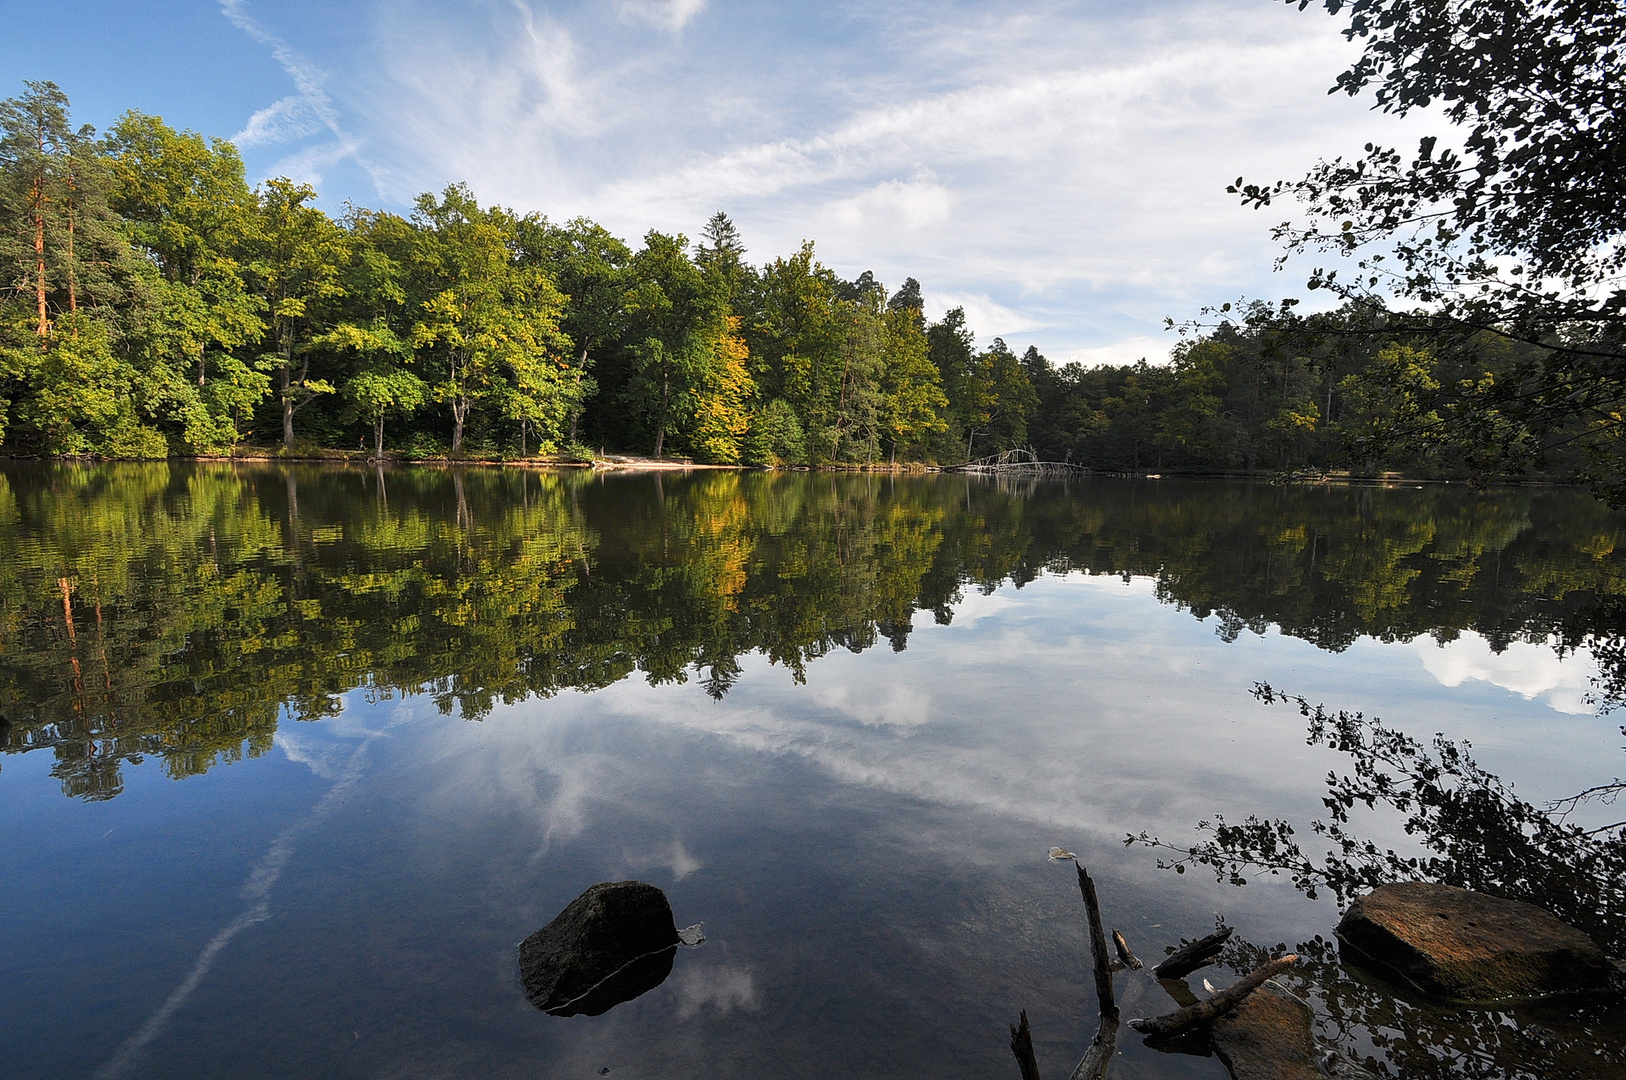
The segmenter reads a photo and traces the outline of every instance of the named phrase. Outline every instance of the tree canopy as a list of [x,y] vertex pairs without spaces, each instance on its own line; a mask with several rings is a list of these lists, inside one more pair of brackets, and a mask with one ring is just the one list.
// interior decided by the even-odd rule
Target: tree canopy
[[[315,189],[281,177],[250,187],[235,148],[132,111],[103,136],[71,125],[67,97],[51,83],[28,83],[22,96],[0,103],[0,251],[7,286],[0,307],[0,442],[12,453],[122,457],[229,453],[246,446],[294,454],[350,447],[419,458],[585,452],[584,446],[768,465],[954,460],[962,422],[938,386],[918,282],[891,293],[868,272],[847,283],[820,262],[810,241],[791,257],[753,267],[734,223],[721,211],[704,223],[700,241],[652,230],[636,250],[589,219],[565,221],[481,203],[465,184],[418,197],[409,216],[352,207],[339,219],[322,210]],[[1032,391],[1005,372],[1005,382],[977,391],[1007,418],[1028,408]],[[1020,444],[1023,427],[1009,421],[981,445]]]
[[[1565,0],[1322,0],[1327,12],[1346,21],[1345,35],[1365,46],[1360,58],[1337,78],[1329,93],[1373,94],[1376,108],[1400,115],[1434,109],[1442,130],[1421,139],[1415,152],[1369,143],[1357,157],[1325,159],[1299,181],[1232,185],[1246,206],[1265,207],[1282,198],[1296,199],[1306,216],[1275,228],[1288,257],[1319,253],[1349,263],[1313,266],[1306,285],[1331,291],[1371,313],[1365,332],[1427,342],[1428,362],[1440,369],[1424,381],[1372,381],[1371,392],[1410,397],[1411,403],[1371,431],[1375,441],[1437,451],[1443,446],[1484,471],[1517,472],[1563,455],[1607,497],[1622,501],[1622,407],[1626,400],[1626,242],[1626,131],[1626,5]],[[1273,329],[1309,342],[1318,334],[1295,317],[1287,301]],[[1287,0],[1305,10],[1312,0]]]
[[733,220],[718,211],[690,238],[654,230],[633,246],[596,223],[482,204],[465,184],[420,196],[408,215],[353,207],[333,218],[310,187],[275,177],[251,188],[234,147],[132,111],[102,136],[70,122],[67,97],[52,83],[32,83],[0,108],[0,444],[8,453],[140,457],[333,450],[412,458],[583,455],[599,449],[768,466],[954,463],[1019,447],[1102,471],[1385,473],[1590,479],[1609,498],[1624,499],[1623,186],[1618,147],[1622,5],[1448,0],[1325,0],[1365,52],[1331,87],[1401,113],[1440,106],[1444,130],[1409,154],[1373,145],[1353,159],[1331,158],[1294,183],[1233,185],[1248,206],[1296,198],[1307,214],[1276,229],[1290,257],[1320,254],[1353,262],[1313,267],[1307,285],[1340,298],[1336,310],[1301,315],[1296,302],[1223,304],[1187,333],[1166,364],[1055,365],[1033,346],[980,340],[960,308],[928,320],[926,292],[913,276],[891,290],[867,271],[848,281],[825,265],[814,243],[754,263]]

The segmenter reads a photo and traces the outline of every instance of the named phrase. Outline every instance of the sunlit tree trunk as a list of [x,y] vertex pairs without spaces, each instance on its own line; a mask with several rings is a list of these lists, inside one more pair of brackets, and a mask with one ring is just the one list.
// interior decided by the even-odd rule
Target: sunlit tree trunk
[[461,452],[464,434],[465,422],[468,410],[468,404],[466,399],[460,396],[455,398],[452,404],[454,424],[451,447],[451,452],[455,454]]
[[471,404],[464,382],[467,376],[468,360],[459,361],[456,350],[451,355],[451,379],[454,390],[451,401],[454,422],[451,445],[451,453],[456,454],[462,450],[466,418]]
[[65,204],[66,214],[66,265],[69,308],[71,313],[77,313],[77,287],[75,269],[75,255],[74,250],[75,228],[74,212],[76,208],[74,194],[76,190],[72,172],[72,164],[70,159],[68,181],[68,193]]
[[[44,214],[45,196],[43,175],[37,174],[32,185],[31,204],[34,228],[34,245],[37,263],[35,287],[38,319],[37,333],[42,339],[48,335],[49,327],[47,304],[47,285],[45,251],[45,219]],[[43,134],[41,151],[43,156]]]
[[285,364],[279,369],[279,378],[282,406],[283,444],[286,449],[292,450],[294,443],[294,404],[291,389],[291,378],[289,365]]
[[662,456],[667,425],[667,417],[670,400],[670,378],[669,373],[663,370],[662,379],[662,391],[661,404],[652,456],[658,458]]

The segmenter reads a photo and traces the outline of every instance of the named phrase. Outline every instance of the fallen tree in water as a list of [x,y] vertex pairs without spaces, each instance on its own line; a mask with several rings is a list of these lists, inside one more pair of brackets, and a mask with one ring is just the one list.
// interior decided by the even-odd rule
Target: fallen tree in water
[[[1226,928],[1174,951],[1166,961],[1151,972],[1182,1008],[1162,1017],[1129,1020],[1130,1027],[1155,1038],[1174,1036],[1209,1024],[1230,1013],[1265,982],[1298,961],[1296,956],[1288,955],[1265,964],[1233,986],[1200,1001],[1178,977],[1159,973],[1169,970],[1183,975],[1215,961],[1231,930]],[[1114,1056],[1121,1022],[1113,981],[1114,974],[1125,970],[1138,971],[1144,968],[1119,929],[1110,934],[1119,958],[1110,957],[1095,884],[1076,857],[1060,848],[1052,848],[1051,859],[1073,861],[1084,906],[1093,962],[1093,971],[1100,1023],[1088,1049],[1070,1075],[1070,1080],[1102,1080]],[[1026,1009],[1010,1027],[1011,1047],[1024,1080],[1041,1080]]]

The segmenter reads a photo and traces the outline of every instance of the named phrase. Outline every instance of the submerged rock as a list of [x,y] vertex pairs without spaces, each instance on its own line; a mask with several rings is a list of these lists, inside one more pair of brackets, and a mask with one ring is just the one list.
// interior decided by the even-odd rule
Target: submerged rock
[[1252,994],[1234,1009],[1214,1022],[1211,1032],[1215,1050],[1236,1080],[1359,1080],[1377,1080],[1370,1072],[1321,1046],[1312,1033],[1312,1012],[1306,1004],[1282,991],[1266,986]]
[[1432,997],[1468,1001],[1539,996],[1601,988],[1609,985],[1612,968],[1601,949],[1585,934],[1536,906],[1447,886],[1414,882],[1384,885],[1355,900],[1335,930],[1342,943],[1362,958]]
[[1215,1049],[1237,1080],[1325,1080],[1325,1075],[1318,1065],[1318,1050],[1311,1028],[1311,1012],[1306,1006],[1287,994],[1267,986],[1253,993],[1232,1011],[1214,1022],[1212,1032]]
[[659,888],[636,880],[595,884],[568,905],[554,920],[525,939],[519,947],[520,974],[528,999],[540,1010],[559,1016],[583,1015],[596,1016],[661,984],[672,970],[674,955],[680,941],[668,900]]

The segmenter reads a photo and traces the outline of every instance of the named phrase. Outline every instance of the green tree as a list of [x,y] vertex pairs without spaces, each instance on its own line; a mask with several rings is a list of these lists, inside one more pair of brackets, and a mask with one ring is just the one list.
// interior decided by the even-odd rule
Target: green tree
[[317,193],[309,186],[278,178],[265,182],[257,192],[257,225],[252,241],[253,258],[247,267],[271,321],[271,350],[259,356],[257,367],[274,375],[281,416],[282,445],[289,451],[295,447],[294,416],[319,395],[335,392],[329,379],[312,377],[312,362],[319,357],[322,336],[337,322],[337,301],[345,294],[340,272],[349,252],[346,232],[311,203]]
[[423,404],[428,394],[427,385],[415,375],[401,368],[383,368],[372,370],[364,370],[351,377],[344,386],[343,393],[361,416],[372,424],[374,435],[374,458],[382,460],[385,415],[391,411],[408,416]]
[[51,244],[66,197],[65,160],[75,141],[68,120],[68,98],[53,82],[27,82],[25,95],[0,102],[0,174],[5,177],[6,244],[5,253],[14,291],[31,295],[34,304],[35,334],[43,340],[50,331]]
[[984,449],[1005,450],[1023,446],[1027,439],[1027,418],[1038,406],[1038,400],[1019,359],[1002,339],[996,338],[992,346],[976,355],[961,406],[967,437],[967,457],[971,458],[977,438],[984,437]]
[[629,335],[635,375],[629,390],[632,405],[644,419],[652,439],[652,454],[662,456],[670,431],[686,437],[700,388],[719,377],[718,367],[730,358],[733,351],[717,349],[728,313],[716,283],[709,282],[687,253],[687,238],[650,231],[631,265],[632,287],[628,294]]
[[790,465],[804,464],[808,459],[805,436],[795,409],[782,398],[775,398],[760,406],[751,417],[743,458],[749,464],[778,468]]
[[576,443],[581,418],[599,391],[599,383],[591,372],[611,362],[611,377],[626,382],[621,340],[627,329],[626,292],[630,285],[628,269],[632,256],[629,247],[601,226],[582,217],[560,226],[532,216],[518,221],[520,260],[540,268],[567,299],[560,317],[560,329],[575,345],[575,356],[569,367],[571,388],[566,441]]
[[515,258],[518,226],[513,214],[499,207],[481,208],[465,186],[447,187],[439,199],[427,194],[420,196],[414,217],[421,231],[415,266],[424,300],[413,334],[414,347],[433,354],[445,376],[433,385],[436,399],[450,406],[453,422],[452,453],[462,453],[466,428],[473,410],[484,400],[496,400],[510,418],[538,425],[543,440],[553,443],[584,392],[582,382],[560,360],[572,344],[558,327],[564,299],[540,266],[523,264]]
[[839,405],[847,367],[846,330],[836,297],[838,278],[817,261],[813,244],[805,242],[794,256],[774,258],[749,281],[743,320],[759,396],[767,400],[782,399],[795,411],[810,453],[822,460],[840,443]]
[[[1319,253],[1352,260],[1353,266],[1315,266],[1306,283],[1359,303],[1379,322],[1378,335],[1424,338],[1439,361],[1451,367],[1478,368],[1449,383],[1430,422],[1386,425],[1373,446],[1389,449],[1450,441],[1458,457],[1483,471],[1515,472],[1536,467],[1580,441],[1597,455],[1585,473],[1609,499],[1626,502],[1626,460],[1620,457],[1626,347],[1626,244],[1621,243],[1626,201],[1626,10],[1619,5],[1523,0],[1323,0],[1328,13],[1347,19],[1346,36],[1364,45],[1360,58],[1336,78],[1332,92],[1374,93],[1378,108],[1403,116],[1438,104],[1448,130],[1421,139],[1414,153],[1371,143],[1356,158],[1322,161],[1300,182],[1232,185],[1244,204],[1262,208],[1283,197],[1297,197],[1307,210],[1305,222],[1276,228],[1288,254]],[[1304,326],[1284,306],[1278,328],[1297,334]],[[1514,348],[1486,349],[1487,337],[1499,337]],[[1394,301],[1416,305],[1410,312],[1392,310]]]
[[264,331],[263,302],[248,290],[240,258],[257,231],[257,202],[245,179],[242,162],[233,145],[220,139],[208,141],[194,132],[177,132],[157,117],[131,112],[124,115],[102,141],[112,181],[110,204],[120,217],[132,243],[157,265],[163,282],[178,294],[165,300],[163,319],[175,327],[171,332],[194,365],[199,387],[208,383],[206,353],[212,348],[224,353],[256,340]]
[[[90,127],[71,128],[67,97],[52,83],[28,83],[23,97],[0,102],[0,215],[4,220],[0,252],[15,282],[0,339],[0,395],[18,424],[13,431],[50,454],[118,453],[133,456],[162,456],[167,448],[161,435],[142,420],[160,410],[169,393],[161,370],[141,366],[131,347],[129,308],[141,291],[137,272],[107,200],[108,179]],[[0,431],[12,425],[0,419]]]
[[881,382],[882,404],[880,423],[882,436],[889,443],[891,459],[896,464],[899,450],[925,444],[932,436],[947,430],[943,414],[949,401],[941,389],[938,369],[931,363],[923,319],[918,307],[897,306],[890,302],[881,320],[886,363]]

